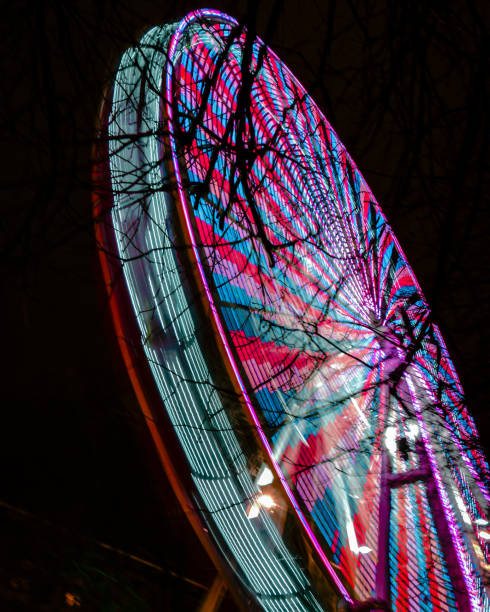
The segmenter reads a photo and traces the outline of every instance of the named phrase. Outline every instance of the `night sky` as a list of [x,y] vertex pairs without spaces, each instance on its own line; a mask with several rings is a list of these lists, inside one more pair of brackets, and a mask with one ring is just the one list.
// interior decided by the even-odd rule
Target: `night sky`
[[[3,365],[2,490],[0,500],[66,527],[73,533],[105,541],[208,585],[215,576],[168,485],[158,470],[115,339],[96,253],[91,212],[90,161],[100,103],[120,55],[149,26],[182,17],[199,3],[125,0],[118,2],[15,2],[3,9],[1,40],[3,64],[0,103],[2,128],[1,233],[4,326]],[[461,379],[485,447],[490,447],[487,401],[489,326],[489,141],[488,88],[490,11],[486,2],[394,2],[293,0],[284,2],[260,2],[257,11],[257,31],[274,48],[318,102],[366,178],[396,234],[433,309]],[[215,2],[213,7],[240,18],[247,6],[246,2]]]

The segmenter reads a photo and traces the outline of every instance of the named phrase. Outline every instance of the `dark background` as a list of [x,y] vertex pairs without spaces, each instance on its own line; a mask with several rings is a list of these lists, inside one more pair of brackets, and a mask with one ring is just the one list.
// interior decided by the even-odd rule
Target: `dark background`
[[[159,474],[115,340],[97,258],[91,215],[90,161],[100,103],[121,53],[150,26],[183,16],[199,3],[120,0],[91,2],[16,2],[3,5],[0,42],[2,62],[0,105],[2,166],[0,234],[3,322],[0,510],[4,548],[0,578],[0,609],[64,609],[64,591],[78,591],[82,605],[100,609],[193,609],[215,575],[164,477]],[[400,241],[442,329],[487,449],[490,443],[488,410],[489,196],[488,130],[489,15],[488,2],[292,1],[257,3],[257,32],[267,40],[316,99],[365,176]],[[240,19],[249,6],[247,2],[214,2],[214,6]],[[98,545],[98,540],[157,564],[158,570]],[[182,575],[198,582],[203,588],[182,580]]]

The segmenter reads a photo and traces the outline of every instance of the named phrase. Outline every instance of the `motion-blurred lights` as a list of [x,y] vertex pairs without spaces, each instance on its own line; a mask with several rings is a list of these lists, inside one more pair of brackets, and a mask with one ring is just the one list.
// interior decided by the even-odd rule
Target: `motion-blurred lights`
[[407,437],[413,442],[414,442],[418,439],[420,431],[420,429],[417,423],[413,422],[409,422],[408,425],[408,430]]
[[367,554],[373,551],[372,550],[370,547],[369,547],[365,545],[361,545],[358,549],[358,552],[361,554]]
[[386,428],[384,437],[384,441],[385,447],[389,450],[392,455],[396,456],[397,447],[396,440],[397,434],[397,430],[394,426],[390,426]]

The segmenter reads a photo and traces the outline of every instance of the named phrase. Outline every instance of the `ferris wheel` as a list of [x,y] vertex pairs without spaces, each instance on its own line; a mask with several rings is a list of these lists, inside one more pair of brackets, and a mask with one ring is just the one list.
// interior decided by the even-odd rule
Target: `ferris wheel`
[[132,380],[158,450],[181,501],[210,555],[248,606],[269,610],[319,610],[372,604],[372,609],[413,610],[489,610],[483,578],[490,562],[487,544],[488,466],[478,446],[478,433],[464,402],[463,391],[438,328],[408,262],[369,187],[320,109],[276,54],[231,18],[214,11],[194,11],[182,21],[149,30],[135,47],[125,51],[103,108],[98,160],[96,218],[103,267],[111,295],[115,325]]

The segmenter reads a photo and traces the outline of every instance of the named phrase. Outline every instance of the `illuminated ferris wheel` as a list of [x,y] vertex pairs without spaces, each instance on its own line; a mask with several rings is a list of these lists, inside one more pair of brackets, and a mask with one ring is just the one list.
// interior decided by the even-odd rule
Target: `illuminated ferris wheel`
[[100,148],[98,152],[96,214],[102,264],[110,293],[115,327],[133,384],[165,469],[198,535],[245,609],[290,610],[372,609],[477,611],[490,609],[484,584],[489,561],[487,544],[488,468],[452,362],[413,272],[367,184],[327,120],[299,82],[273,52],[230,17],[208,10],[193,12],[180,22],[150,29],[122,58],[102,112]]

